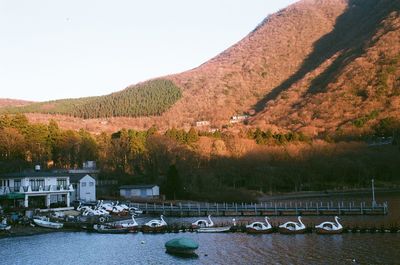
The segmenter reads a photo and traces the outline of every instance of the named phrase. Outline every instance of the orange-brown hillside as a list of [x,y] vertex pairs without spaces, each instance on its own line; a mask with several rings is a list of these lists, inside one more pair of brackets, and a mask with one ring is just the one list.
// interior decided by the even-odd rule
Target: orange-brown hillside
[[18,106],[22,106],[27,105],[33,102],[29,101],[21,100],[14,99],[0,98],[0,107]]

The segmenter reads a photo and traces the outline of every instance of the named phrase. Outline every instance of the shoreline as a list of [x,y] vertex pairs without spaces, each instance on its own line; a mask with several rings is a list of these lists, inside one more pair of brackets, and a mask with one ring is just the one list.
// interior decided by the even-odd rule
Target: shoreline
[[[340,196],[357,195],[370,194],[372,193],[371,189],[355,189],[357,190],[334,191],[320,191],[300,192],[296,192],[279,194],[269,195],[265,195],[258,198],[258,202],[262,202],[274,200],[278,200],[299,199],[303,199],[321,197]],[[391,193],[400,192],[400,188],[382,189],[377,188],[379,189],[375,189],[375,193]]]
[[16,225],[18,226],[12,226],[11,230],[10,231],[6,231],[0,232],[0,239],[19,237],[29,236],[33,236],[52,233],[65,232],[74,232],[77,230],[65,229],[56,230],[54,229],[50,229],[39,227],[26,226],[20,225]]

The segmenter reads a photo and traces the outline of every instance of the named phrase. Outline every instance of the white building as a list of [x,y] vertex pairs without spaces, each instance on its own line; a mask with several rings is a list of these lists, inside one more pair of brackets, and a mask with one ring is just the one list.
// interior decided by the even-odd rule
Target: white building
[[12,195],[16,197],[24,198],[20,206],[36,208],[47,208],[70,207],[71,195],[73,188],[70,182],[70,177],[68,173],[56,172],[50,172],[40,171],[40,167],[36,167],[36,171],[27,171],[16,173],[0,174],[0,196],[5,197]]
[[210,126],[210,121],[204,120],[202,121],[197,121],[196,123],[196,127]]
[[126,185],[120,187],[120,196],[126,198],[158,198],[160,194],[159,191],[159,186],[155,185]]
[[70,179],[70,181],[73,187],[73,191],[71,196],[72,200],[77,200],[87,202],[91,202],[96,201],[96,179],[90,175],[88,174],[71,174]]
[[236,116],[232,116],[230,120],[230,122],[231,124],[236,123],[242,122],[246,121],[249,117],[248,115],[234,115]]

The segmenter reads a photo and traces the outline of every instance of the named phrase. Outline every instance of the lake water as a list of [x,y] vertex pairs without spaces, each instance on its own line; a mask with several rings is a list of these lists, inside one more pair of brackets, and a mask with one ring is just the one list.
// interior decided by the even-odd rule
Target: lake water
[[[92,264],[100,265],[105,264],[400,264],[400,233],[394,234],[371,234],[367,233],[361,234],[319,235],[315,234],[293,235],[270,234],[266,235],[248,235],[244,233],[212,234],[191,233],[171,234],[133,234],[111,235],[81,232],[61,232],[27,237],[0,239],[0,264]],[[400,195],[392,194],[385,197],[391,210],[389,216],[362,216],[358,217],[342,216],[343,223],[348,225],[355,224],[373,224],[377,223],[388,224],[400,221]],[[199,243],[200,247],[197,251],[198,257],[189,259],[175,256],[165,253],[164,245],[167,240],[182,236],[191,238]],[[304,224],[317,223],[321,220],[334,219],[330,217],[304,217]],[[294,217],[270,217],[277,222],[297,219]],[[197,218],[172,219],[166,221],[193,221]],[[215,222],[229,222],[231,218],[215,218]],[[248,218],[238,217],[239,221],[243,222],[252,221]],[[148,219],[138,219],[139,224]],[[262,217],[253,219],[262,220]]]

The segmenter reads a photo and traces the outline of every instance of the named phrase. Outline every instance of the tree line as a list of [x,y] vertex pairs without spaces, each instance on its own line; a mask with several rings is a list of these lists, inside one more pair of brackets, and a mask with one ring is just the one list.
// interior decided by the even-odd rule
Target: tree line
[[105,96],[58,100],[46,102],[35,103],[19,107],[7,107],[0,109],[1,113],[33,113],[60,114],[83,118],[85,119],[96,118],[119,117],[123,116],[130,117],[148,116],[155,115],[160,115],[171,107],[177,101],[181,98],[182,94],[181,89],[175,85],[171,80],[157,79],[129,87],[119,92],[114,93]]
[[[60,129],[56,122],[52,120],[47,124],[31,124],[23,114],[0,116],[0,172],[12,172],[32,168],[36,164],[40,164],[45,168],[81,168],[83,161],[95,160],[101,171],[99,178],[117,179],[120,184],[159,184],[167,198],[176,199],[183,198],[188,199],[217,201],[254,200],[255,195],[272,192],[340,189],[368,187],[370,179],[374,177],[378,185],[400,185],[400,154],[398,145],[370,147],[362,142],[328,142],[309,138],[300,134],[288,133],[282,134],[285,140],[275,134],[257,129],[235,135],[229,132],[203,133],[193,128],[188,131],[172,128],[163,133],[154,126],[145,131],[140,131],[123,129],[111,134],[103,132],[97,135],[93,135],[82,129],[78,131]],[[386,119],[376,125],[377,131],[388,134],[395,122],[391,119]],[[202,147],[202,138],[210,142],[210,151]],[[253,142],[256,147],[250,146],[248,141]]]

